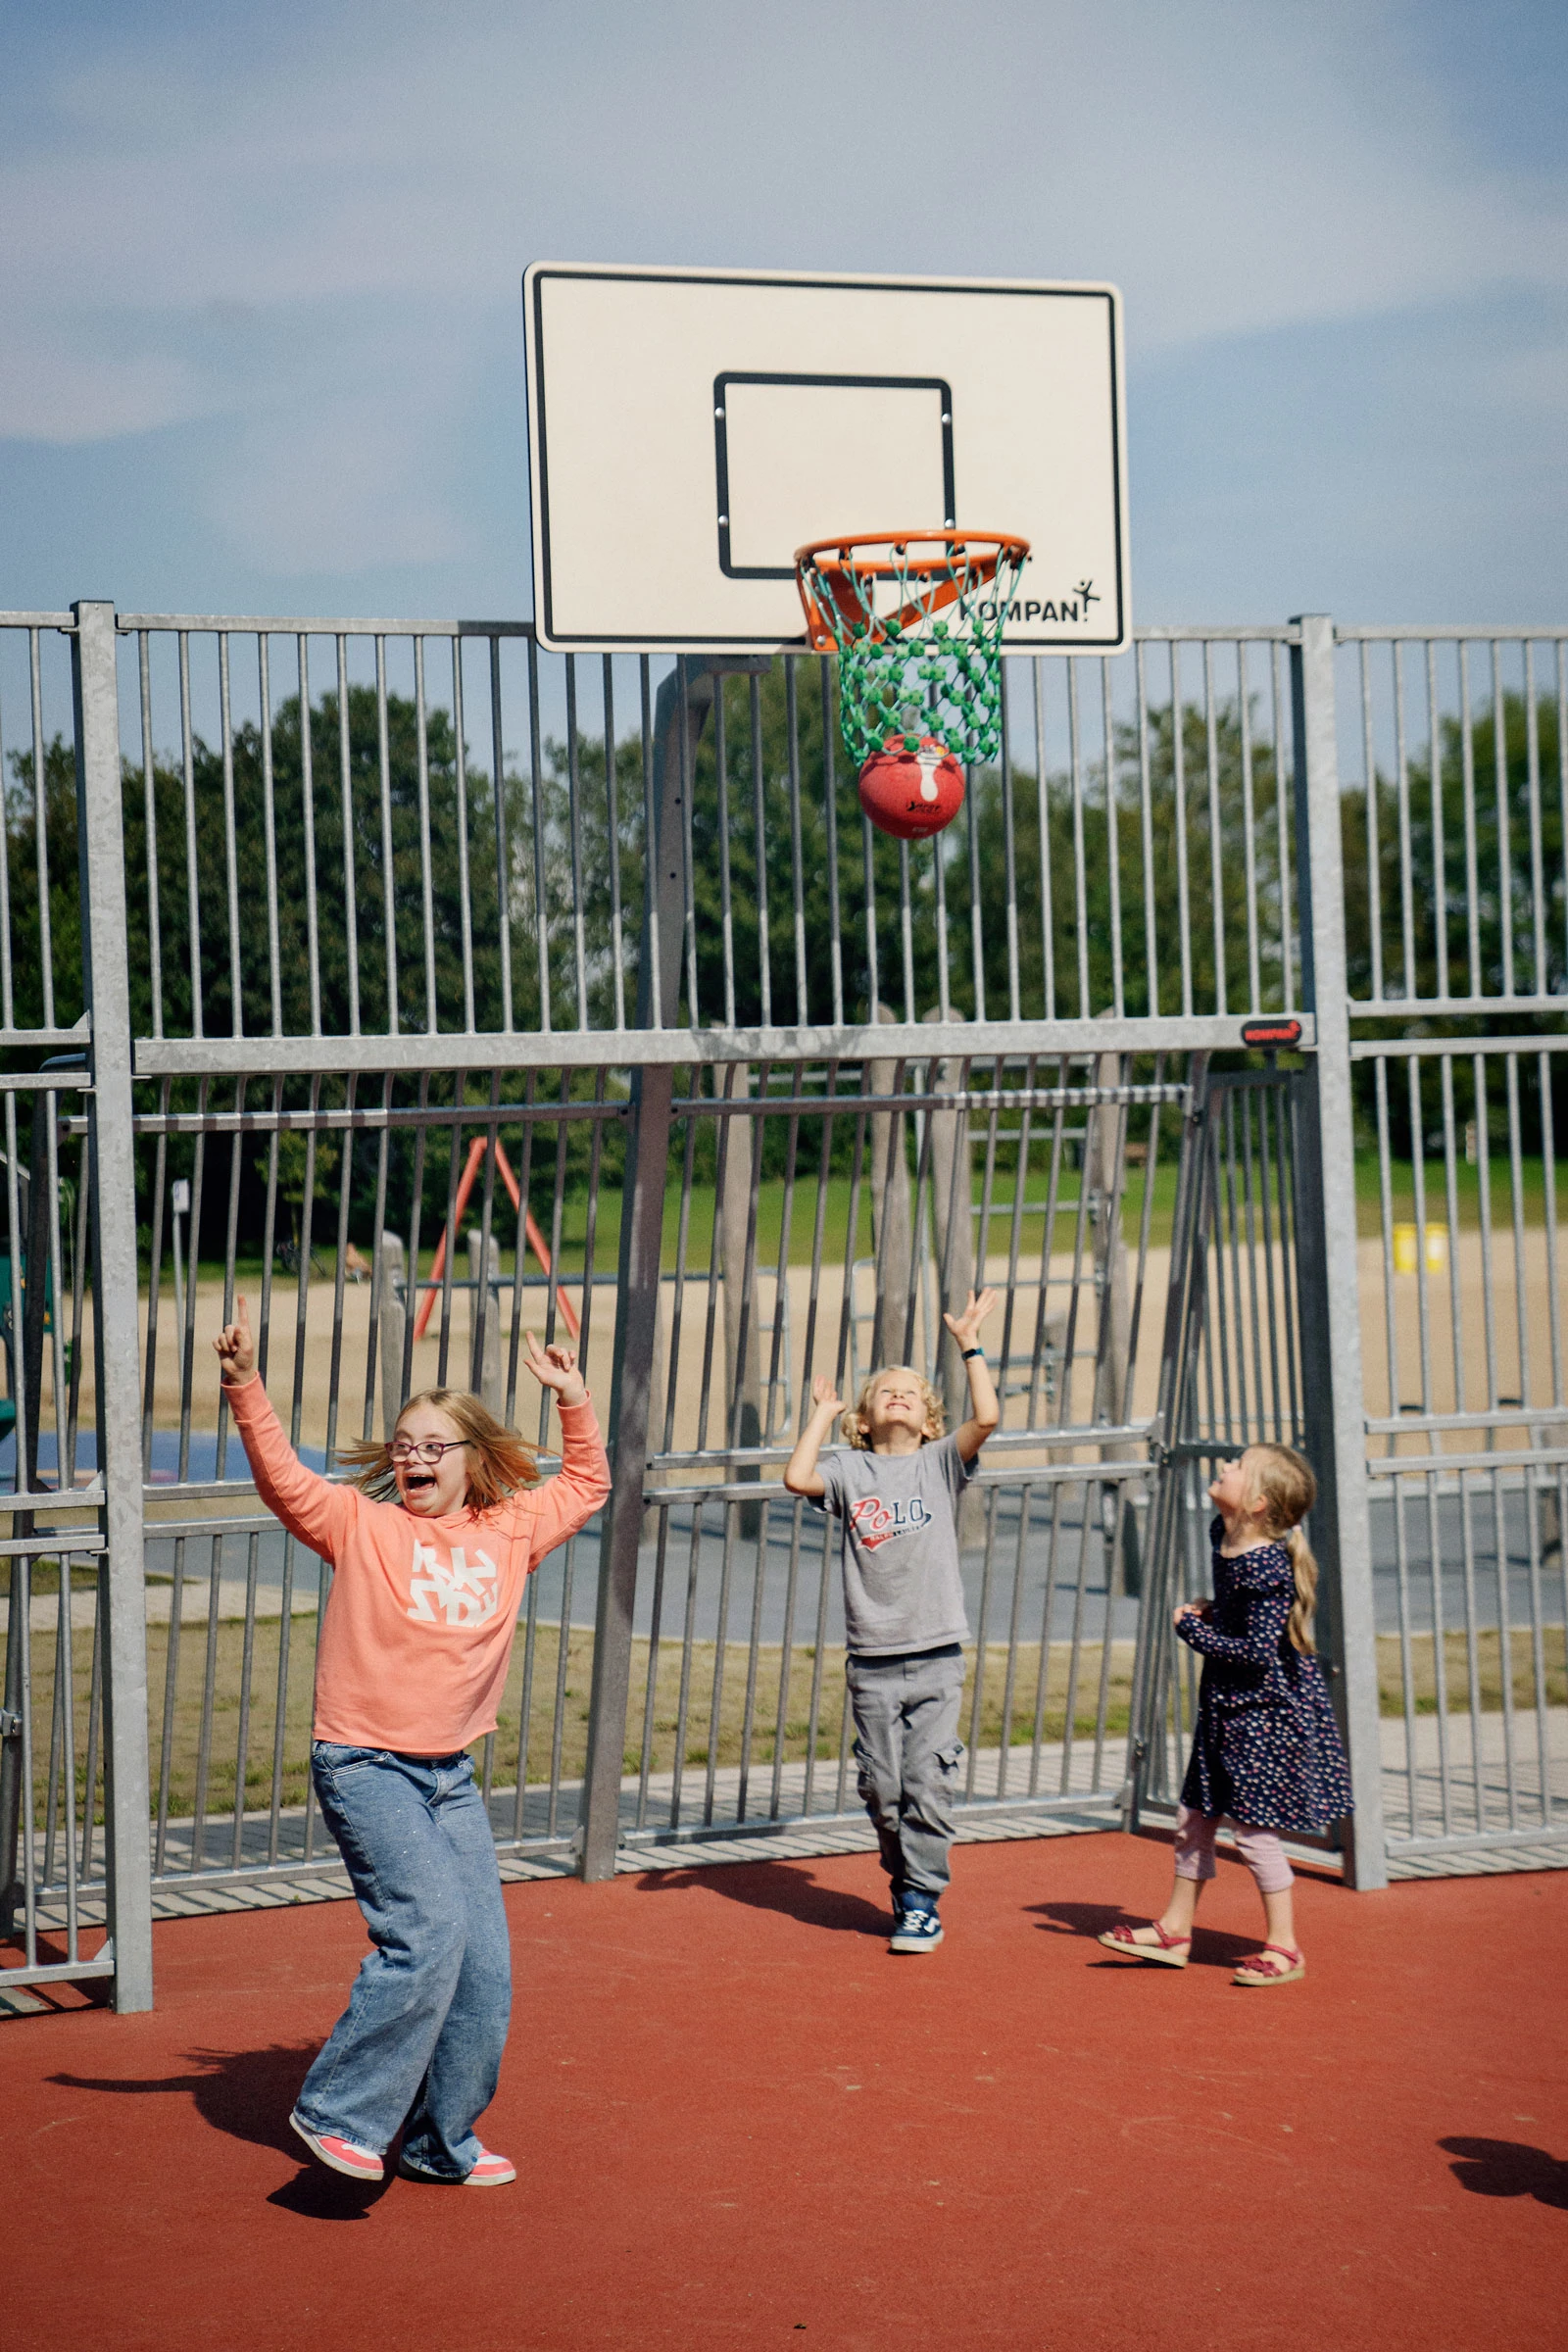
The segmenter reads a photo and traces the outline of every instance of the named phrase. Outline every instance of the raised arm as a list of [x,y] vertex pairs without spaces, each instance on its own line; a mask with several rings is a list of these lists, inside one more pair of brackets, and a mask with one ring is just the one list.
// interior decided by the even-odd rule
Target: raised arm
[[525,1365],[542,1386],[556,1393],[561,1425],[563,1465],[560,1473],[535,1492],[535,1512],[530,1544],[530,1567],[580,1527],[610,1498],[611,1479],[603,1438],[572,1349],[555,1345],[543,1348],[531,1332],[525,1333]]
[[964,1367],[969,1380],[970,1415],[956,1433],[956,1449],[965,1461],[972,1460],[1000,1423],[1000,1407],[992,1375],[979,1344],[980,1326],[997,1304],[997,1293],[988,1287],[978,1297],[970,1291],[964,1310],[957,1316],[944,1312],[944,1321],[956,1345],[967,1359]]
[[332,1483],[303,1465],[286,1439],[256,1371],[256,1350],[245,1298],[235,1300],[236,1320],[222,1329],[214,1345],[220,1360],[223,1390],[246,1451],[261,1498],[291,1533],[329,1563],[337,1561],[363,1499],[356,1490]]
[[813,1410],[804,1425],[784,1473],[784,1486],[790,1493],[819,1500],[825,1493],[825,1484],[816,1466],[821,1446],[837,1419],[845,1410],[844,1401],[829,1379],[819,1374],[812,1379]]

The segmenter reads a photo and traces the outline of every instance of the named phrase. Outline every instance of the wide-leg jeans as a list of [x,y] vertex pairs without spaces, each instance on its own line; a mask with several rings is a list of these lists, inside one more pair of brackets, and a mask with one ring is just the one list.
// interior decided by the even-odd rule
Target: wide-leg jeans
[[382,2153],[403,2126],[405,2159],[426,2174],[464,2179],[482,2151],[473,2125],[494,2097],[510,2016],[511,1979],[509,1936],[490,1824],[466,1752],[429,1759],[319,1741],[313,1746],[313,1780],[324,1818],[341,1851],[374,1947],[362,1964],[348,2007],[306,2078],[295,2109],[304,2124]]

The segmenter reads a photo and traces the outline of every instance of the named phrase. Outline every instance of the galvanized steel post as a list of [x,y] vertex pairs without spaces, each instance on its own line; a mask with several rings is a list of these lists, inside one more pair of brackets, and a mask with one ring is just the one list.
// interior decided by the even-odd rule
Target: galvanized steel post
[[1300,615],[1291,656],[1302,1004],[1315,1017],[1302,1220],[1302,1339],[1308,1448],[1321,1490],[1312,1527],[1329,1587],[1331,1644],[1355,1800],[1345,1858],[1348,1883],[1364,1889],[1387,1885],[1375,1617],[1368,1498],[1357,1262],[1357,1229],[1341,808],[1336,736],[1333,623],[1328,615]]
[[99,1474],[105,1491],[98,1521],[108,1548],[101,1572],[107,1626],[105,1671],[108,1922],[115,1962],[115,2006],[122,2012],[149,2009],[153,1999],[151,1923],[146,1629],[140,1433],[137,1247],[132,1112],[132,1053],[116,649],[116,610],[108,603],[82,601],[74,606],[73,677],[76,760],[79,886],[84,992],[90,1013],[92,1092],[88,1098],[92,1200],[92,1266]]
[[[611,1878],[615,1869],[636,1588],[650,1422],[656,1404],[661,1262],[674,1071],[669,1066],[650,1065],[633,1071],[622,1197],[618,1294],[609,1421],[613,1487],[603,1534],[581,1822],[581,1874],[587,1881]],[[646,863],[637,1014],[639,1028],[674,1027],[683,959],[684,797],[690,787],[697,739],[713,689],[705,675],[702,700],[692,695],[692,665],[682,661],[661,686],[653,733],[647,826],[651,839]]]

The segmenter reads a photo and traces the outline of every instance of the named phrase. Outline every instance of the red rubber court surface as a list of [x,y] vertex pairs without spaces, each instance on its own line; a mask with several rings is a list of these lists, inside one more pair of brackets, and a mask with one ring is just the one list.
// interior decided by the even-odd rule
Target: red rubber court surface
[[1561,2344],[1568,2259],[1568,2119],[1564,2058],[1568,1873],[1408,1885],[1362,1897],[1303,1878],[1297,1911],[1309,1976],[1277,1991],[1233,1990],[1228,1970],[1255,1941],[1251,1882],[1224,1859],[1186,1973],[1126,1968],[1099,1951],[1092,1933],[1163,1899],[1169,1848],[1109,1835],[959,1848],[938,1953],[890,1957],[879,1873],[871,1856],[651,1874],[597,1886],[555,1881],[509,1888],[518,1995],[506,2073],[484,2135],[519,2165],[517,2188],[484,2192],[393,2182],[375,2193],[308,2166],[284,2120],[305,2065],[339,2010],[365,1938],[350,1903],[172,1922],[157,1929],[158,2011],[127,2019],[83,2006],[0,2026],[6,2184],[1,2340],[10,2352],[52,2344],[392,2352],[521,2352],[802,2345],[859,2352],[969,2346],[1453,2352]]

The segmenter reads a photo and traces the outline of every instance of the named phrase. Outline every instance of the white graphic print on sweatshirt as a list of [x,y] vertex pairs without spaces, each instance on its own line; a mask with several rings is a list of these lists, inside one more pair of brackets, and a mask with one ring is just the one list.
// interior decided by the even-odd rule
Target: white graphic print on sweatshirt
[[480,1549],[470,1567],[465,1548],[454,1545],[444,1560],[434,1544],[423,1544],[416,1537],[410,1587],[411,1601],[406,1614],[417,1622],[455,1626],[479,1626],[494,1616],[499,1605],[495,1589],[498,1569],[490,1554]]

